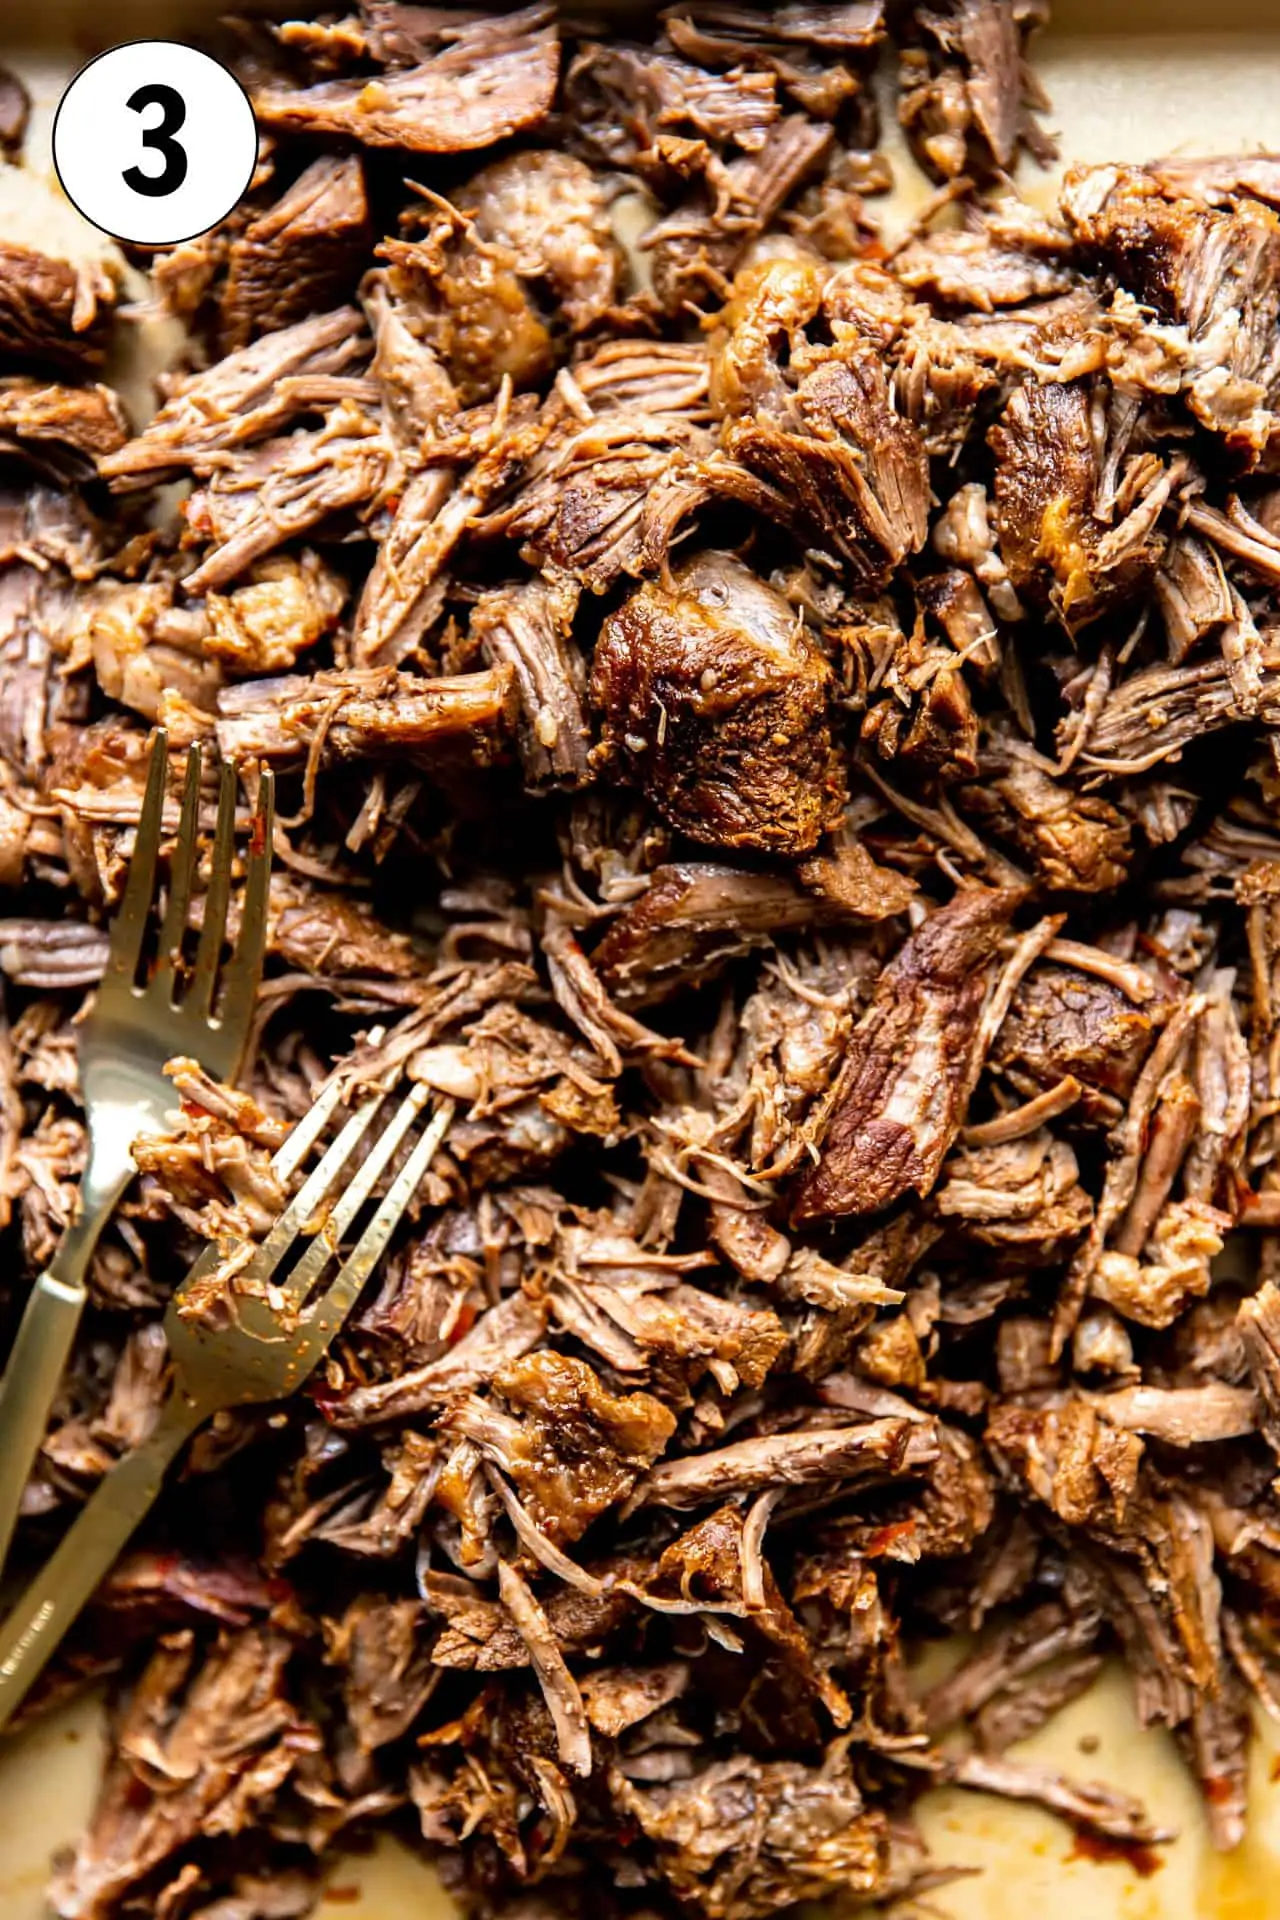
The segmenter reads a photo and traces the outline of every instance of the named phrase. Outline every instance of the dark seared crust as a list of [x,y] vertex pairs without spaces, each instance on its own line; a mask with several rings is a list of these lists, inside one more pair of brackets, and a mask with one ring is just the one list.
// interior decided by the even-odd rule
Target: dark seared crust
[[593,702],[605,712],[608,744],[634,768],[652,802],[672,824],[709,845],[800,854],[813,848],[844,797],[832,754],[828,706],[831,688],[829,669],[781,599],[729,556],[710,554],[690,563],[675,576],[672,593],[652,585],[641,586],[605,624],[597,646],[591,686]]
[[876,1212],[888,1206],[908,1190],[927,1195],[965,1114],[975,1075],[974,1045],[978,1022],[995,964],[998,939],[1021,899],[1015,891],[964,894],[927,918],[883,973],[870,1009],[851,1036],[820,1134],[818,1164],[797,1183],[790,1217],[797,1226],[827,1217]]

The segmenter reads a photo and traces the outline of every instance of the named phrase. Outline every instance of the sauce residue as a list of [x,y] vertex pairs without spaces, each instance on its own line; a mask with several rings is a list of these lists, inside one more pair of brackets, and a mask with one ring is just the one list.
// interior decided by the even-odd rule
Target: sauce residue
[[1156,1848],[1147,1844],[1091,1832],[1079,1832],[1075,1836],[1071,1853],[1067,1859],[1085,1859],[1102,1863],[1119,1862],[1127,1865],[1142,1878],[1148,1878],[1164,1865],[1163,1856]]
[[358,1884],[345,1884],[339,1885],[329,1885],[324,1892],[324,1900],[326,1904],[344,1905],[353,1904],[360,1898],[361,1890]]

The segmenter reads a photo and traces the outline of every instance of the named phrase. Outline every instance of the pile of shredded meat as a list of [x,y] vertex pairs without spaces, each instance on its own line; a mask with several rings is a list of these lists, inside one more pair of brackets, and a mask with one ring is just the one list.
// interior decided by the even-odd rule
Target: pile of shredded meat
[[[918,1895],[956,1863],[926,1857],[910,1809],[938,1781],[1036,1801],[1117,1847],[1166,1838],[1128,1795],[1009,1753],[1121,1653],[1144,1721],[1173,1731],[1223,1849],[1242,1838],[1251,1700],[1280,1718],[1280,157],[1075,169],[1047,214],[1010,184],[1053,153],[1025,52],[1042,0],[737,4],[682,0],[631,37],[588,38],[540,4],[502,15],[366,0],[354,15],[235,29],[230,49],[264,133],[248,197],[219,229],[141,264],[191,342],[143,424],[104,380],[141,312],[107,273],[0,246],[0,1218],[4,1333],[70,1217],[85,1150],[74,1024],[99,975],[139,812],[151,726],[208,747],[210,825],[219,755],[279,770],[267,975],[239,1094],[176,1062],[173,1131],[139,1148],[140,1176],[94,1260],[91,1311],[25,1502],[20,1552],[34,1564],[113,1461],[148,1434],[166,1387],[162,1308],[205,1236],[253,1238],[281,1204],[268,1156],[323,1082],[438,1089],[459,1113],[392,1253],[305,1395],[210,1427],[48,1673],[27,1717],[104,1675],[115,1687],[111,1754],[95,1817],[51,1890],[61,1920],[286,1920],[309,1911],[324,1850],[377,1820],[417,1838],[471,1911],[758,1920],[804,1898]],[[883,238],[875,89],[892,37],[905,139],[937,189],[900,244]],[[926,1689],[915,1650],[961,1632],[969,1652]],[[22,91],[3,83],[0,136],[21,141]]]

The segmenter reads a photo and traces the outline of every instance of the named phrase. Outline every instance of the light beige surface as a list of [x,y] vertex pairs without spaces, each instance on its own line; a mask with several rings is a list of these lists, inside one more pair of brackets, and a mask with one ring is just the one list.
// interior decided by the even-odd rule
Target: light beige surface
[[[1196,1794],[1167,1737],[1137,1729],[1124,1674],[1114,1668],[1092,1692],[1020,1751],[1086,1778],[1107,1780],[1143,1796],[1160,1822],[1180,1832],[1158,1872],[1144,1880],[1122,1863],[1101,1864],[1073,1856],[1072,1835],[1062,1823],[1038,1811],[952,1790],[933,1794],[923,1802],[922,1823],[937,1863],[979,1866],[985,1871],[931,1895],[928,1908],[940,1920],[1280,1920],[1280,1746],[1273,1728],[1262,1728],[1252,1759],[1250,1839],[1235,1855],[1220,1859],[1210,1849]],[[1160,153],[1200,153],[1280,146],[1280,0],[1063,0],[1058,19],[1072,29],[1042,42],[1036,64],[1054,99],[1051,121],[1071,159],[1140,159]],[[101,1709],[87,1700],[0,1752],[0,1920],[44,1920],[41,1891],[51,1853],[74,1838],[90,1811],[102,1747]],[[448,1905],[423,1864],[384,1842],[373,1853],[335,1862],[321,1920],[446,1920]],[[37,127],[36,164],[44,177],[18,190],[0,171],[0,236],[98,254],[105,247],[60,200]],[[164,0],[120,0],[131,11],[118,36],[166,30]],[[46,57],[29,66],[45,130],[58,90],[60,62]],[[1185,21],[1217,21],[1217,35],[1176,32]],[[73,20],[78,0],[51,0],[50,14]],[[1038,200],[1052,194],[1052,183],[1027,181],[1027,191]],[[922,194],[906,183],[899,205],[908,209]],[[100,18],[99,7],[80,4],[80,20]],[[4,32],[11,0],[0,0],[0,42]],[[199,0],[180,0],[189,19],[199,11]],[[162,359],[167,339],[160,335],[153,352]]]

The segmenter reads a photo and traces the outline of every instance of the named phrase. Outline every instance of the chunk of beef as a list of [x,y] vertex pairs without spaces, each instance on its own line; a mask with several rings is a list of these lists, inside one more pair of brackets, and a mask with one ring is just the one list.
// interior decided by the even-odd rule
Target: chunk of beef
[[116,300],[116,285],[100,265],[74,267],[68,262],[9,242],[0,242],[0,354],[8,364],[5,371],[30,365],[76,377],[102,368]]
[[[726,452],[769,487],[769,512],[778,514],[810,543],[842,560],[862,585],[879,586],[893,567],[923,546],[927,533],[928,461],[920,434],[893,406],[881,351],[853,325],[833,317],[834,345],[814,343],[806,330],[819,315],[823,296],[822,276],[806,263],[775,262],[745,270],[733,287],[714,376],[713,397],[722,416],[721,441]],[[739,490],[731,472],[709,475],[707,484],[733,495]]]
[[805,114],[786,115],[771,126],[756,151],[739,155],[716,169],[705,147],[699,155],[698,177],[690,200],[644,234],[643,245],[652,254],[653,287],[665,312],[672,314],[721,302],[729,290],[729,280],[752,238],[764,230],[795,190],[819,169],[831,146],[831,130],[815,125]]
[[879,1211],[909,1189],[927,1194],[961,1123],[982,1062],[976,1055],[980,1019],[997,958],[996,943],[1021,899],[1016,890],[963,892],[927,918],[881,974],[870,1006],[852,1034],[844,1060],[817,1127],[818,1163],[796,1181],[790,1211],[799,1225],[826,1217]]
[[462,1400],[447,1416],[444,1429],[467,1437],[507,1474],[527,1501],[538,1526],[557,1542],[575,1541],[600,1514],[626,1497],[642,1472],[666,1449],[676,1423],[663,1404],[647,1393],[612,1395],[586,1363],[544,1351],[512,1362],[495,1375],[494,1385],[512,1413],[478,1399]]
[[415,63],[390,65],[379,78],[347,77],[325,80],[306,88],[271,82],[253,91],[254,112],[262,125],[287,134],[344,136],[365,145],[434,154],[473,151],[539,125],[549,113],[558,79],[559,49],[549,9],[539,3],[516,12],[489,18],[438,9],[426,27]]
[[590,735],[583,708],[586,690],[586,665],[571,633],[578,597],[576,589],[535,580],[517,588],[495,590],[481,597],[471,615],[470,636],[479,640],[483,657],[489,666],[511,668],[520,694],[519,742],[526,780],[533,787],[553,782],[567,786],[583,785],[589,777],[588,747]]
[[282,674],[297,666],[299,653],[314,646],[334,630],[346,600],[346,584],[315,552],[306,548],[299,554],[278,554],[253,564],[244,583],[225,594],[209,593],[204,604],[210,627],[202,642],[204,650],[230,675]]
[[359,310],[347,307],[282,328],[246,345],[202,372],[184,379],[142,433],[102,464],[102,474],[120,488],[152,483],[186,469],[207,473],[221,464],[217,456],[269,436],[301,414],[322,410],[349,394],[354,397],[365,393],[364,383],[351,377],[367,356],[368,344]]
[[483,757],[504,739],[514,710],[514,675],[506,666],[434,681],[389,670],[290,676],[228,688],[219,697],[218,739],[221,751],[229,758],[252,755],[274,762],[303,760],[314,745],[318,727],[326,755],[336,760],[399,753],[424,755],[452,737],[461,739]]
[[565,75],[565,96],[573,111],[572,136],[580,148],[609,165],[630,168],[652,152],[663,135],[710,140],[757,152],[780,111],[772,78],[767,73],[736,71],[721,75],[665,50],[614,43],[586,42],[576,53]]
[[558,324],[574,334],[589,328],[607,313],[618,297],[622,259],[611,228],[604,190],[592,171],[583,163],[555,149],[521,153],[488,166],[473,177],[456,201],[460,211],[469,219],[477,241],[493,255],[499,248],[510,255],[515,273],[544,290],[555,302]]
[[1025,60],[1026,42],[1048,15],[1043,0],[941,0],[941,5],[915,5],[910,15],[911,44],[900,54],[900,117],[919,163],[936,178],[951,179],[970,171],[980,176],[1009,172],[1021,147],[1046,165],[1057,149],[1033,116],[1047,103]]
[[865,1809],[843,1748],[834,1748],[826,1765],[812,1769],[793,1762],[760,1763],[745,1755],[704,1764],[673,1784],[644,1788],[620,1779],[614,1789],[620,1811],[631,1818],[656,1849],[664,1875],[682,1901],[708,1920],[761,1920],[781,1906],[845,1890],[855,1895],[876,1897],[891,1885],[889,1839],[882,1815]]
[[189,537],[209,544],[202,561],[184,577],[184,589],[191,596],[223,588],[258,561],[288,542],[326,525],[342,527],[342,518],[372,512],[394,487],[402,472],[398,451],[377,421],[348,397],[334,407],[321,428],[271,439],[251,453],[229,456],[208,484],[190,495],[183,508]]
[[866,109],[856,117],[850,144],[870,146],[875,136],[873,105],[860,99],[869,84],[874,57],[886,31],[883,0],[853,0],[853,4],[801,4],[778,6],[765,19],[748,7],[695,1],[667,9],[663,16],[668,36],[679,50],[705,67],[727,67],[733,72],[763,68],[795,103],[816,118],[847,117],[854,101]]
[[1149,584],[1163,547],[1154,530],[1156,518],[1171,489],[1170,475],[1152,459],[1134,481],[1135,496],[1125,517],[1113,525],[1098,512],[1103,472],[1093,421],[1093,395],[1085,383],[1059,382],[1051,384],[1029,383],[1016,389],[989,438],[996,460],[994,502],[1002,555],[1017,592],[1050,604],[1070,631],[1076,631]]
[[1280,312],[1280,214],[1245,193],[1224,208],[1180,196],[1173,179],[1132,167],[1076,169],[1065,184],[1061,203],[1073,231],[1121,287],[1154,309],[1160,319],[1183,331],[1181,350],[1173,350],[1190,406],[1203,425],[1224,435],[1228,445],[1248,460],[1265,460],[1278,432],[1268,387],[1274,379],[1273,336]]
[[101,384],[69,386],[20,378],[0,380],[0,457],[12,453],[48,476],[72,483],[96,476],[101,459],[116,452],[128,438],[128,425],[115,390]]
[[236,352],[258,338],[340,305],[347,298],[372,247],[372,233],[362,167],[358,156],[322,157],[312,162],[269,209],[255,218],[229,243],[226,278],[218,294],[218,344],[224,353]]
[[1132,856],[1131,824],[1112,802],[1098,795],[1077,793],[1068,783],[1057,781],[1028,759],[1014,757],[1002,763],[998,747],[982,762],[983,783],[963,789],[962,809],[977,824],[1030,863],[1043,886],[1072,893],[1108,893],[1124,883]]
[[855,1426],[800,1429],[739,1441],[708,1454],[692,1454],[656,1466],[637,1488],[634,1503],[686,1508],[774,1486],[801,1486],[816,1482],[844,1483],[918,1471],[937,1456],[937,1441],[931,1426],[890,1418]]
[[752,947],[767,944],[779,932],[812,926],[825,918],[822,902],[787,878],[703,863],[683,863],[658,868],[641,894],[618,916],[591,955],[605,986],[624,1004],[645,1005],[667,998],[693,979],[706,979]]
[[176,1876],[186,1850],[212,1826],[230,1836],[264,1819],[282,1785],[299,1766],[300,1715],[285,1691],[285,1672],[293,1647],[282,1634],[255,1627],[224,1637],[201,1665],[191,1631],[161,1639],[135,1689],[116,1737],[116,1751],[88,1830],[72,1857],[59,1869],[50,1894],[60,1920],[100,1920],[160,1868]]
[[594,658],[591,698],[606,714],[606,745],[622,764],[635,772],[653,803],[671,823],[705,844],[802,853],[812,849],[843,798],[827,718],[832,679],[826,663],[780,596],[729,555],[707,553],[683,565],[669,589],[645,584],[604,624]]
[[993,1043],[992,1058],[1022,1084],[1047,1090],[1069,1074],[1085,1088],[1078,1110],[1081,1117],[1110,1121],[1116,1118],[1131,1092],[1157,1032],[1150,1012],[1132,1002],[1119,988],[1097,977],[1042,959],[1027,974]]

